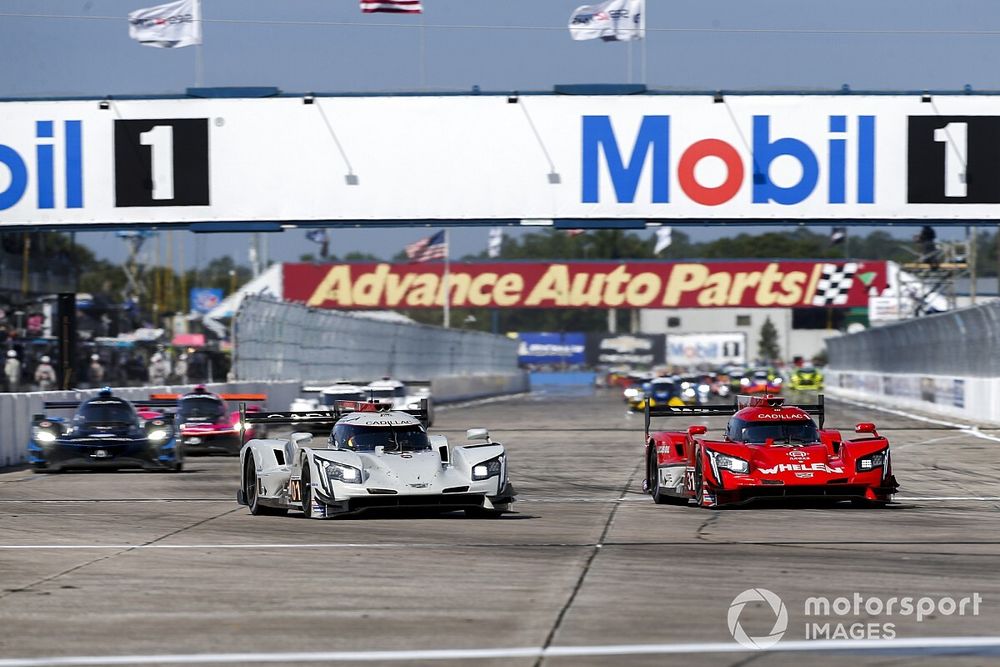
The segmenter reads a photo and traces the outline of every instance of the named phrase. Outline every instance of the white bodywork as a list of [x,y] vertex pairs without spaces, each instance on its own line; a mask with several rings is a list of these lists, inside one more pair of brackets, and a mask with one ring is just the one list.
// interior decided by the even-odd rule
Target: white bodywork
[[[514,497],[508,478],[505,450],[501,444],[490,442],[486,429],[471,429],[468,434],[470,438],[486,438],[486,443],[450,447],[445,436],[429,436],[430,450],[395,452],[378,447],[373,451],[358,451],[337,447],[333,441],[319,443],[308,433],[293,433],[288,439],[257,439],[246,442],[241,451],[241,502],[247,502],[247,485],[251,469],[256,475],[256,499],[262,505],[273,508],[306,510],[302,502],[304,495],[312,499],[307,516],[323,519],[337,514],[391,507],[423,507],[490,511],[499,512],[509,510]],[[363,427],[422,426],[410,413],[390,412],[355,412],[345,415],[336,423]],[[482,479],[475,479],[474,467],[479,475],[497,468],[496,460],[499,464],[498,472]],[[343,479],[345,469],[352,479]]]

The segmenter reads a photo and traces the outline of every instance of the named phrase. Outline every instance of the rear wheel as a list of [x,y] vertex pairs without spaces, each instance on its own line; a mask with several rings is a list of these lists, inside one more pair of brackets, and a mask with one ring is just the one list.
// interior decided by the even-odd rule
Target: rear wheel
[[244,484],[246,501],[251,514],[256,516],[263,515],[283,515],[287,514],[287,509],[270,507],[260,504],[258,495],[259,481],[253,463],[252,457],[248,456],[245,468]]

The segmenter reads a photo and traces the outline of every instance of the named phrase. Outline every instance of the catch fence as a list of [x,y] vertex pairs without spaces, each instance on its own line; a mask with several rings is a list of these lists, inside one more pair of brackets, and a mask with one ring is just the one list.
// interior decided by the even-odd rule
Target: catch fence
[[385,375],[401,378],[424,379],[446,376],[513,372],[517,370],[517,342],[505,337],[481,332],[443,328],[394,320],[391,314],[334,312],[261,297],[247,297],[234,318],[233,331],[235,346],[233,369],[235,377],[257,380],[288,379],[326,381],[342,378],[369,378]]

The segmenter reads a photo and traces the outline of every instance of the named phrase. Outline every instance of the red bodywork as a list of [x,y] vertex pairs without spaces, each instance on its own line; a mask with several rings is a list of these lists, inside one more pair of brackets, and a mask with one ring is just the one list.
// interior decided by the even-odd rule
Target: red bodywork
[[[856,430],[862,436],[845,441],[837,430],[823,428],[823,402],[813,406],[785,406],[782,398],[770,396],[744,397],[733,407],[712,406],[701,408],[653,408],[649,416],[704,415],[731,415],[725,434],[709,436],[705,426],[695,425],[682,432],[665,431],[650,432],[647,418],[645,446],[646,476],[644,487],[660,503],[686,504],[692,498],[700,506],[738,505],[765,498],[800,498],[848,500],[877,504],[888,503],[899,487],[892,473],[888,439],[877,433],[873,423],[858,424]],[[739,433],[760,432],[769,430],[814,434],[805,441],[741,442]],[[820,422],[818,429],[809,414],[819,414]]]
[[[244,440],[264,436],[259,427],[248,424],[242,430],[240,412],[229,408],[226,401],[265,401],[267,396],[260,394],[214,394],[199,386],[187,394],[158,394],[151,396],[152,399],[165,400],[174,399],[178,401],[177,423],[186,453],[209,452],[218,452],[238,455]],[[186,416],[185,401],[196,401],[214,405],[217,416],[193,418]],[[256,406],[248,406],[246,412],[259,412],[260,408]]]

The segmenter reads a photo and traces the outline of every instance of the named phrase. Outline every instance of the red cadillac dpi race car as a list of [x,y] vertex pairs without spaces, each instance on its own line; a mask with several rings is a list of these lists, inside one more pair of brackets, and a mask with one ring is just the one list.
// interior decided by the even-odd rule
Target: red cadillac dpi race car
[[[153,394],[150,399],[163,400],[177,400],[176,421],[185,453],[220,453],[238,456],[244,436],[248,439],[264,437],[259,428],[242,422],[239,410],[229,410],[226,401],[266,401],[266,396],[262,394],[216,394],[208,391],[206,387],[199,385],[187,394]],[[257,406],[247,407],[248,412],[260,411]]]
[[[839,431],[824,428],[824,402],[821,394],[816,405],[784,405],[784,398],[771,396],[739,396],[736,405],[688,407],[654,406],[645,410],[645,451],[646,473],[643,488],[659,504],[687,504],[692,498],[699,507],[738,505],[761,499],[814,499],[849,500],[861,505],[882,505],[890,501],[898,486],[892,473],[888,440],[877,433],[873,423],[858,423],[854,431],[863,437],[844,440]],[[691,425],[684,431],[650,432],[650,418],[683,416],[698,417],[731,415],[724,433],[710,436],[705,425]],[[810,415],[818,416],[819,426]]]

